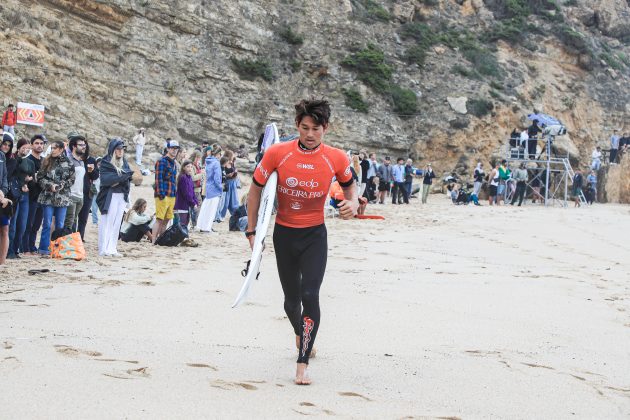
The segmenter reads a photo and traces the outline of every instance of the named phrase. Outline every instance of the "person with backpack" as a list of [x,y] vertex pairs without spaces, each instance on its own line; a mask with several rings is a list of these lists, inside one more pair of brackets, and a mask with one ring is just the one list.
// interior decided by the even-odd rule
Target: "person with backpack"
[[17,120],[16,114],[13,109],[13,104],[9,104],[6,111],[3,114],[2,118],[2,122],[3,132],[11,133],[12,136],[15,137],[15,130],[14,130]]
[[64,142],[60,141],[53,141],[51,144],[51,153],[44,159],[38,172],[36,178],[42,190],[38,198],[38,202],[42,207],[43,220],[38,253],[44,257],[49,257],[50,253],[51,225],[54,216],[55,224],[55,230],[63,229],[67,208],[71,202],[71,187],[74,183],[75,175],[74,165],[69,160],[65,152]]
[[117,251],[117,243],[122,219],[129,200],[130,182],[133,172],[124,156],[125,150],[125,145],[123,140],[119,138],[112,138],[108,144],[107,155],[102,160],[100,166],[100,190],[96,199],[101,215],[99,223],[98,251],[100,256],[109,257],[122,257]]

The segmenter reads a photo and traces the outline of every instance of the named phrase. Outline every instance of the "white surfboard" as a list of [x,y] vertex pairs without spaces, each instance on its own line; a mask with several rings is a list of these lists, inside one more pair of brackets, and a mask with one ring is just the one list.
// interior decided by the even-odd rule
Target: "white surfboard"
[[[270,223],[276,194],[278,172],[274,171],[269,177],[261,195],[261,200],[258,215],[255,240],[250,260],[247,267],[242,273],[245,277],[242,287],[232,306],[233,308],[241,304],[247,296],[254,279],[258,278],[260,272],[260,268],[264,247],[264,243]],[[271,145],[279,142],[278,130],[274,123],[267,125],[264,138],[262,144],[262,151],[266,150]]]

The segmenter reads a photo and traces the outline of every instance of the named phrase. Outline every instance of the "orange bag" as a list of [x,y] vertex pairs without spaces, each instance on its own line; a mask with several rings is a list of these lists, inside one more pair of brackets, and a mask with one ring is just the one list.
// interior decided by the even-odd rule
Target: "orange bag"
[[61,237],[54,241],[50,244],[51,258],[62,259],[72,259],[78,261],[82,260],[86,258],[86,253],[79,231],[74,233]]

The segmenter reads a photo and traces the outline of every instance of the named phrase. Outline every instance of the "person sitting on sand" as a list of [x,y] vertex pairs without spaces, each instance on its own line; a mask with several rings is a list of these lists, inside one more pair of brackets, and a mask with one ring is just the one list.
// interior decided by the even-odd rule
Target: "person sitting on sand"
[[147,206],[147,201],[139,197],[135,202],[131,209],[125,216],[123,220],[120,232],[120,239],[125,242],[140,242],[143,237],[146,236],[150,242],[153,242],[152,227],[154,220],[153,216],[149,216],[145,214]]

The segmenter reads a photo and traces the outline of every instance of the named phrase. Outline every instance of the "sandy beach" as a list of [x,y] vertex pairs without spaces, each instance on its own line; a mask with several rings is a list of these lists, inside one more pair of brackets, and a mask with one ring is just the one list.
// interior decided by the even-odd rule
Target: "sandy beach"
[[[427,206],[412,198],[410,206],[371,205],[366,212],[386,216],[386,221],[328,219],[329,247],[328,271],[321,290],[322,324],[317,337],[318,356],[310,362],[312,385],[304,388],[292,384],[296,358],[293,333],[285,313],[270,239],[259,282],[255,283],[246,304],[236,309],[229,308],[242,283],[241,271],[249,253],[243,234],[228,232],[227,221],[215,226],[216,235],[191,234],[199,248],[161,248],[145,243],[118,245],[125,258],[107,259],[96,256],[97,229],[90,223],[86,238],[89,260],[80,262],[23,258],[0,269],[0,418],[299,418],[303,416],[382,419],[423,418],[473,419],[486,418],[517,419],[546,418],[622,419],[630,416],[630,265],[627,236],[630,231],[630,206],[597,204],[589,208],[497,207],[453,206],[443,195],[431,195]],[[149,180],[132,191],[132,198],[152,196]],[[29,276],[28,269],[49,267],[51,273]]]

